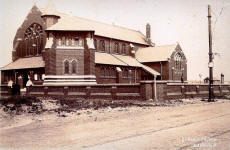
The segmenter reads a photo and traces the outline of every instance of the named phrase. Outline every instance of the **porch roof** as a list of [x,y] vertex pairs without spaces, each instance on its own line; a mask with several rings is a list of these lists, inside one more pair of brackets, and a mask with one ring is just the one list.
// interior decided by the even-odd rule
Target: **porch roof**
[[45,66],[45,62],[44,62],[42,57],[40,56],[36,57],[34,57],[20,58],[15,61],[10,63],[2,68],[0,69],[3,70],[11,70],[24,69],[37,68],[41,68]]
[[142,64],[139,62],[134,58],[130,56],[122,55],[111,54],[98,52],[95,52],[95,63],[98,64],[102,64],[115,65],[124,66],[139,67],[153,75],[160,75],[160,73],[159,73],[153,69],[147,66]]

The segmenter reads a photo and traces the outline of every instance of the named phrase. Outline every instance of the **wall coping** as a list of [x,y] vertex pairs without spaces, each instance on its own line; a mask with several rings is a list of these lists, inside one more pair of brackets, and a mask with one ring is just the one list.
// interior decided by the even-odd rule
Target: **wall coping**
[[138,83],[126,84],[128,83],[125,83],[121,84],[87,84],[89,85],[85,84],[73,85],[34,85],[31,87],[78,87],[82,86],[87,87],[88,86],[92,87],[96,86],[94,87],[100,86],[98,87],[109,86],[137,86],[141,85]]
[[[210,84],[196,84],[182,83],[167,83],[167,85],[175,85],[188,86],[206,86]],[[214,86],[230,86],[230,84],[211,84]]]

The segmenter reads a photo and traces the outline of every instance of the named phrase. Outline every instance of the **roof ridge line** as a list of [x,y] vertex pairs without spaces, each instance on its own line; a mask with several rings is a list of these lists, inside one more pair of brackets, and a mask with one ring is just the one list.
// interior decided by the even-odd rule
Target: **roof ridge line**
[[121,26],[117,25],[115,25],[103,22],[99,21],[86,18],[77,16],[72,16],[67,13],[59,12],[58,11],[56,12],[60,14],[67,15],[69,17],[75,17],[86,20],[96,22],[102,24],[113,26],[120,28],[121,28],[134,31],[137,32],[139,32],[144,35],[144,34],[137,30],[128,28],[126,27]]

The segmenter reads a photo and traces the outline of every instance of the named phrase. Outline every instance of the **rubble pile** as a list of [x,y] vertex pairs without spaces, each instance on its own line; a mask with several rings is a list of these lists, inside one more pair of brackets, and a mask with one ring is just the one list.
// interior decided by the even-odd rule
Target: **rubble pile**
[[22,112],[33,113],[40,114],[43,110],[42,101],[39,99],[35,97],[31,96],[14,96],[6,98],[0,100],[0,106],[4,108],[2,109],[6,112],[18,114],[24,113]]
[[155,101],[151,100],[147,101],[127,100],[103,100],[99,99],[89,100],[85,99],[67,98],[50,98],[27,96],[15,96],[8,98],[0,99],[0,107],[2,107],[4,111],[13,114],[31,113],[36,114],[40,114],[44,112],[53,112],[58,114],[58,116],[62,116],[61,114],[65,113],[76,112],[79,110],[93,109],[95,110],[107,108],[111,109],[114,108],[119,108],[117,107],[124,108],[133,106],[140,107],[151,107],[162,106],[160,107],[176,106],[190,104],[198,103],[202,103],[202,99],[181,99],[162,101]]

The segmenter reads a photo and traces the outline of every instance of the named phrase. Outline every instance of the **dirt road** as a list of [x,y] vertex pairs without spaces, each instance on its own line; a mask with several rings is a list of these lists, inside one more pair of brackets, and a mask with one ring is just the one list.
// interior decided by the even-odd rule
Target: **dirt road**
[[77,150],[75,149],[100,150],[131,150],[168,149],[172,150],[181,149],[203,149],[230,150],[230,101],[220,101],[212,103],[203,103],[165,107],[136,107],[122,108],[94,110],[84,110],[77,113],[67,114],[67,117],[58,117],[53,114],[45,114],[38,116],[21,115],[10,120],[8,122],[2,118],[1,120],[0,137],[0,149],[8,150],[17,149],[29,150],[34,149]]

